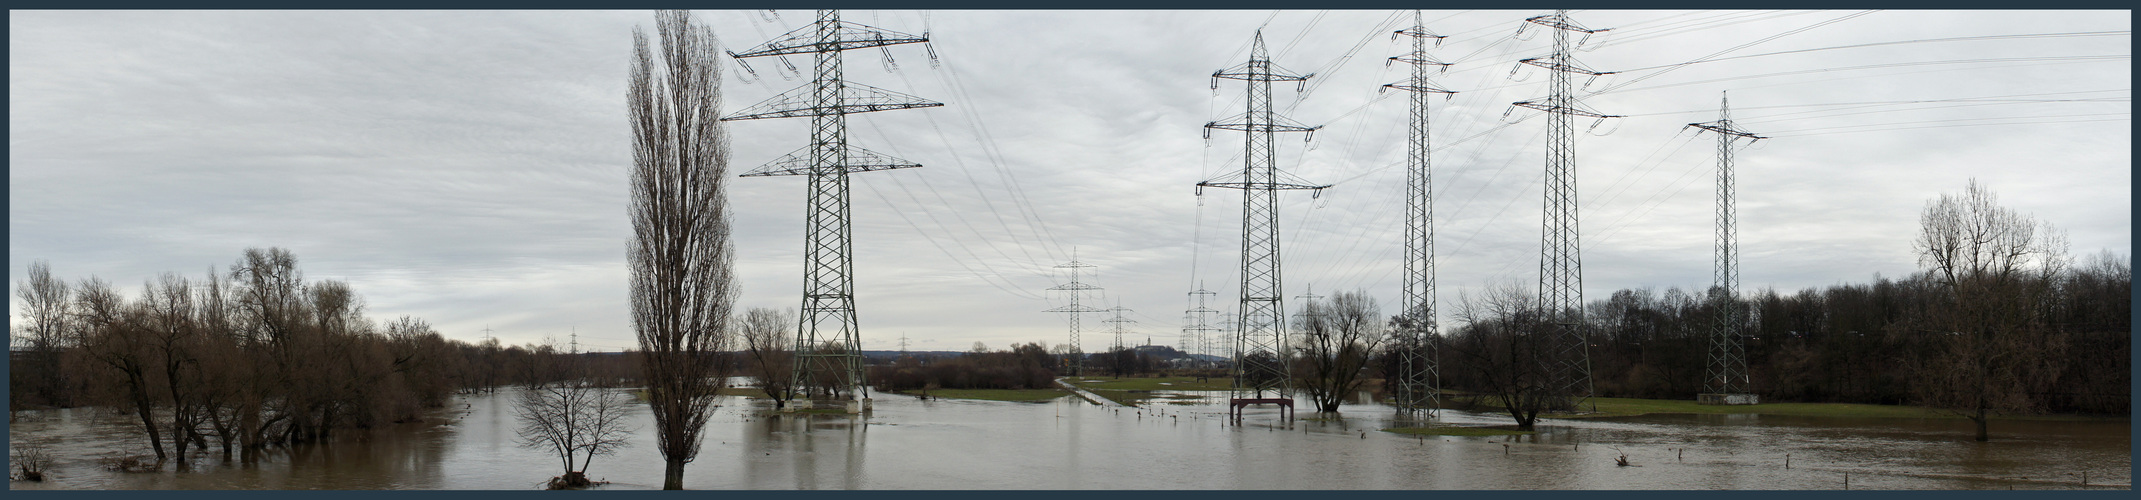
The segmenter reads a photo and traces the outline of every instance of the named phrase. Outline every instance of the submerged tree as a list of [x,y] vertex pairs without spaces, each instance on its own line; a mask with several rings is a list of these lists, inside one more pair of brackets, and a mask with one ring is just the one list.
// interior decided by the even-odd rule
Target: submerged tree
[[1560,399],[1549,388],[1550,378],[1546,324],[1540,320],[1536,296],[1520,283],[1509,282],[1490,287],[1478,296],[1462,294],[1458,303],[1457,318],[1463,325],[1452,334],[1447,345],[1465,370],[1454,374],[1475,392],[1502,406],[1513,418],[1519,430],[1531,430],[1536,423],[1539,414]]
[[1945,194],[1928,203],[1921,216],[1921,232],[1913,246],[1940,295],[1928,304],[1915,329],[1930,346],[1930,354],[1921,360],[1913,391],[1922,404],[1960,414],[1974,421],[1977,441],[1988,441],[1987,424],[1991,414],[2035,411],[2037,403],[2030,393],[2042,390],[2057,376],[2066,338],[2046,320],[2052,295],[2068,263],[2065,235],[2050,224],[1998,205],[1996,195],[1972,179],[1960,195]]
[[551,489],[579,488],[591,485],[585,473],[594,457],[614,454],[617,449],[626,446],[633,430],[624,420],[631,410],[630,397],[602,387],[584,376],[545,384],[523,392],[514,399],[515,415],[522,424],[517,431],[519,446],[550,451],[559,458],[565,474],[550,481]]
[[648,401],[657,429],[657,445],[666,463],[663,489],[682,489],[684,466],[694,460],[723,375],[715,355],[726,348],[733,295],[730,220],[725,197],[728,156],[727,137],[717,117],[720,108],[718,44],[710,28],[693,23],[688,11],[663,11],[657,14],[658,54],[650,48],[644,33],[635,29],[628,102],[633,128],[634,170],[631,176],[631,216],[634,232],[628,251],[633,326],[637,334]]
[[72,291],[66,282],[53,277],[47,261],[37,260],[29,266],[27,278],[19,282],[16,293],[22,302],[21,322],[15,326],[12,340],[19,350],[26,348],[28,355],[10,360],[21,370],[11,373],[11,409],[21,408],[22,396],[35,396],[34,401],[39,404],[64,407],[73,405],[65,392],[68,382],[65,377],[68,371],[61,368],[61,354],[69,344],[67,334],[73,312]]
[[1328,301],[1311,300],[1304,304],[1297,318],[1300,334],[1297,349],[1296,378],[1320,412],[1335,412],[1348,395],[1356,391],[1364,380],[1362,374],[1381,341],[1386,335],[1379,309],[1374,300],[1361,291],[1335,293]]
[[789,390],[789,377],[793,360],[791,327],[797,323],[794,309],[782,310],[758,307],[749,309],[736,328],[742,335],[752,369],[750,373],[756,377],[762,390],[775,401],[776,409],[785,404]]

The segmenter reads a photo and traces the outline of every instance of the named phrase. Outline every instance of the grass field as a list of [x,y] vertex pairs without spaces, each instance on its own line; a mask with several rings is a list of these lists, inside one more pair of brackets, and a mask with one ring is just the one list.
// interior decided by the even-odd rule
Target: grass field
[[1221,391],[1230,389],[1231,380],[1224,377],[1215,377],[1200,381],[1193,377],[1112,377],[1090,376],[1064,376],[1064,381],[1081,388],[1089,390],[1140,390],[1144,391],[1163,390],[1192,391]]
[[[1003,401],[1045,401],[1071,395],[1069,391],[1051,388],[1052,389],[937,389],[928,391],[928,396],[940,398]],[[896,394],[915,395],[920,393],[915,391],[900,391]]]
[[[1584,410],[1589,411],[1595,406],[1596,412],[1570,415],[1542,414],[1546,418],[1592,418],[1628,416],[1650,414],[1751,414],[1820,417],[1888,418],[1920,418],[1961,419],[1965,417],[1917,406],[1835,403],[1768,403],[1752,405],[1701,405],[1692,400],[1674,400],[1619,398],[1590,398],[1584,404]],[[2017,415],[2013,416],[1997,416],[1994,420],[2064,420],[2078,421],[2126,418],[2066,415]],[[1488,407],[1498,411],[1500,407]]]
[[1534,434],[1536,431],[1523,431],[1500,427],[1407,427],[1381,429],[1385,432],[1408,435],[1435,436],[1454,436],[1477,437]]

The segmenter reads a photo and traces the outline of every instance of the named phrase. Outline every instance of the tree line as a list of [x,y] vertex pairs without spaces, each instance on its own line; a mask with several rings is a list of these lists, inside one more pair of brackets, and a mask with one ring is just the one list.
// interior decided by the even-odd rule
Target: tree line
[[[2065,234],[2050,224],[1998,204],[1991,190],[1973,181],[1961,193],[1945,194],[1927,204],[1913,248],[1920,258],[1920,270],[1903,278],[1874,277],[1873,282],[1810,288],[1786,294],[1769,288],[1744,297],[1714,291],[1624,289],[1587,305],[1590,365],[1597,396],[1686,399],[1702,391],[1717,310],[1734,300],[1747,315],[1734,327],[1743,336],[1753,390],[1766,401],[1914,404],[1949,411],[1975,421],[1981,441],[1990,415],[2045,412],[2130,414],[2131,267],[2127,257],[2104,251],[2077,262],[2067,254]],[[1459,298],[1455,326],[1442,332],[1442,385],[1468,395],[1458,402],[1504,408],[1524,428],[1556,403],[1546,386],[1545,340],[1535,296],[1524,283],[1505,283]]]
[[[266,447],[321,441],[342,429],[359,429],[420,419],[425,409],[442,406],[452,393],[517,385],[531,388],[567,376],[567,353],[552,345],[505,346],[494,339],[478,344],[446,339],[423,320],[407,316],[382,321],[367,317],[363,299],[345,281],[306,281],[294,255],[282,248],[252,248],[223,272],[213,268],[199,277],[164,272],[131,294],[95,276],[71,282],[57,277],[43,260],[33,263],[15,291],[22,308],[13,336],[9,407],[13,412],[40,407],[107,406],[133,414],[158,459],[217,448],[224,458],[251,461]],[[631,384],[638,374],[628,354],[590,357],[586,374],[609,384]]]

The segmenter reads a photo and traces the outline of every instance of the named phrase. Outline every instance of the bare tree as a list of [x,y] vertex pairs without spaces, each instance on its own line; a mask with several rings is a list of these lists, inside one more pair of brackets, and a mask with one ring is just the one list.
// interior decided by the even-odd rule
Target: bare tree
[[602,387],[585,377],[575,377],[526,390],[516,397],[514,403],[515,413],[522,426],[517,431],[519,446],[550,451],[558,456],[565,473],[550,482],[550,489],[580,488],[593,484],[586,478],[586,470],[595,457],[614,454],[617,449],[626,446],[633,429],[627,426],[625,420],[631,409],[630,397]]
[[631,301],[649,402],[657,427],[658,446],[666,462],[664,489],[682,489],[684,466],[696,458],[704,428],[723,377],[715,358],[731,338],[726,330],[736,289],[733,283],[730,220],[725,197],[728,157],[727,137],[717,117],[720,108],[718,43],[711,29],[694,23],[686,11],[664,11],[657,13],[658,57],[642,31],[635,29],[628,99],[633,128],[634,161],[630,211],[635,233],[627,251],[631,272]]
[[76,296],[76,307],[79,342],[91,358],[116,371],[122,378],[126,402],[134,410],[144,427],[159,463],[167,458],[159,430],[153,418],[155,399],[152,394],[150,377],[153,359],[143,328],[142,310],[128,303],[105,281],[92,277],[82,281]]
[[1378,306],[1364,291],[1336,292],[1328,301],[1312,300],[1305,303],[1296,318],[1299,323],[1297,370],[1296,378],[1320,412],[1335,412],[1348,395],[1356,391],[1363,381],[1361,374],[1386,333]]
[[1481,295],[1460,294],[1456,317],[1464,325],[1452,334],[1447,344],[1468,373],[1455,374],[1462,384],[1501,405],[1513,418],[1519,429],[1530,430],[1536,424],[1539,414],[1560,399],[1550,390],[1545,325],[1539,320],[1536,296],[1523,284],[1512,281],[1488,287]]
[[67,333],[73,305],[72,293],[67,283],[52,276],[48,262],[39,259],[30,265],[27,278],[19,283],[15,294],[23,301],[23,324],[17,327],[19,335],[14,341],[26,344],[30,353],[22,374],[29,374],[30,388],[41,404],[64,407],[73,405],[64,395],[67,382],[60,363],[62,349],[67,346]]
[[145,321],[143,326],[147,334],[146,342],[153,353],[164,382],[165,396],[171,405],[171,438],[174,452],[179,453],[179,467],[186,467],[189,461],[184,460],[186,443],[191,440],[205,449],[205,440],[200,436],[196,422],[199,399],[192,396],[201,389],[201,373],[194,353],[198,336],[196,299],[191,280],[174,273],[165,273],[155,282],[145,284],[141,302]]
[[750,308],[736,329],[742,334],[755,375],[765,393],[774,400],[777,408],[784,404],[787,397],[790,371],[792,367],[792,345],[791,327],[797,324],[794,309],[781,310],[770,308]]
[[1977,441],[1988,441],[1988,420],[1992,414],[2036,411],[2038,401],[2029,396],[2055,379],[2066,341],[2060,330],[2051,328],[2046,319],[2052,294],[2068,262],[2065,234],[2050,224],[1999,205],[1995,194],[1973,179],[1959,195],[1946,194],[1928,203],[1921,216],[1921,232],[1914,243],[1920,262],[1942,294],[1929,307],[1916,330],[1929,336],[1933,352],[1921,361],[1913,390],[1921,404],[1957,413],[1974,421]]
[[290,373],[296,362],[296,331],[304,321],[303,278],[293,254],[286,249],[272,248],[248,248],[229,271],[229,285],[232,290],[231,308],[240,355],[241,379],[235,381],[239,398],[235,403],[236,431],[240,440],[241,460],[249,463],[259,459],[259,452],[271,438],[269,428],[288,418],[289,412],[280,412],[270,417],[267,406],[271,400],[280,400],[287,409],[292,384],[279,374]]

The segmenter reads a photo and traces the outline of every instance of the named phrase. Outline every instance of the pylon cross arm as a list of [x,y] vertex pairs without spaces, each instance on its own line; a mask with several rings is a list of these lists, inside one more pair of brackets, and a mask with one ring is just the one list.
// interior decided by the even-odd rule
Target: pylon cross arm
[[1420,83],[1408,81],[1382,85],[1382,87],[1391,88],[1416,92],[1433,93],[1453,94],[1458,92]]
[[1312,78],[1315,74],[1297,75],[1289,74],[1276,71],[1244,71],[1240,70],[1230,71],[1223,70],[1213,74],[1212,78],[1223,79],[1272,82],[1281,81],[1304,81]]
[[1722,134],[1753,139],[1766,139],[1769,137],[1758,136],[1748,132],[1737,130],[1716,122],[1707,122],[1705,123],[1690,123],[1687,126]]
[[1397,30],[1393,32],[1393,39],[1399,35],[1411,36],[1420,38],[1443,39],[1448,36],[1438,35],[1428,31],[1424,27],[1414,27],[1401,30]]
[[842,82],[838,102],[830,106],[818,105],[814,85],[805,85],[720,119],[724,121],[852,114],[867,112],[944,106],[942,103],[930,101],[915,96],[853,82]]
[[1548,14],[1525,19],[1527,22],[1564,30],[1587,33],[1594,33],[1608,31],[1613,28],[1591,29],[1587,28],[1560,14]]
[[[921,167],[921,165],[851,145],[842,145],[846,150],[846,164],[827,166],[831,171],[822,173],[854,173],[884,170]],[[738,176],[753,177],[809,175],[820,173],[811,160],[812,146],[805,147],[785,155],[765,165]]]
[[729,52],[731,57],[739,59],[746,58],[849,50],[899,44],[929,42],[929,38],[838,20],[837,34],[831,41],[821,40],[816,23],[800,27],[766,43],[741,53]]
[[1614,72],[1593,70],[1572,62],[1557,62],[1547,57],[1535,57],[1519,60],[1520,63],[1546,68],[1552,70],[1597,76],[1618,73]]
[[1512,104],[1516,106],[1558,114],[1589,117],[1594,118],[1621,118],[1621,115],[1608,115],[1578,107],[1564,106],[1558,106],[1539,101],[1520,101]]

